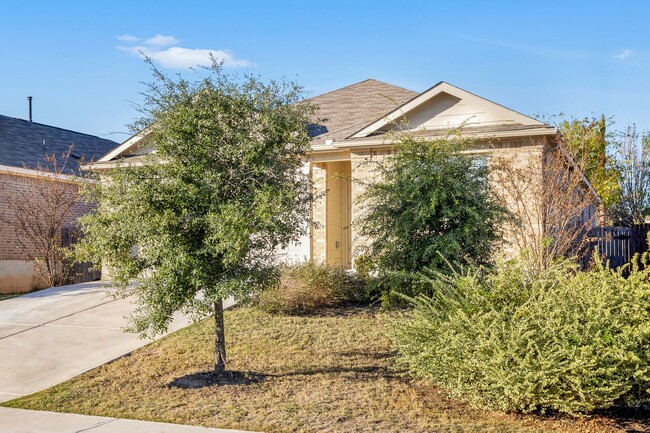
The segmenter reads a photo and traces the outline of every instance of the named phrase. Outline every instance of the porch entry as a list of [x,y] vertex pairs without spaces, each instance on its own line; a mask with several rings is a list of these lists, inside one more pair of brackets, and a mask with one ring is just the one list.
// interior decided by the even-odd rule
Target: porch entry
[[352,260],[351,247],[351,161],[338,161],[325,163],[326,175],[326,186],[327,190],[326,199],[326,264],[350,268]]

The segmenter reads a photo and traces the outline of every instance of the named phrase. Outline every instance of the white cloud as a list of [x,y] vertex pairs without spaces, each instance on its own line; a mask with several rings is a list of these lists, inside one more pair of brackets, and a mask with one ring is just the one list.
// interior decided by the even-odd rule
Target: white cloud
[[520,41],[498,40],[476,37],[460,34],[456,36],[466,40],[483,44],[490,45],[512,50],[534,55],[549,57],[562,58],[570,60],[580,60],[588,57],[587,53],[568,49],[542,46],[525,43]]
[[142,38],[126,34],[116,37],[132,46],[119,46],[118,49],[140,56],[145,56],[164,67],[176,69],[184,69],[199,66],[208,66],[212,65],[211,54],[217,62],[222,62],[224,67],[231,68],[241,68],[255,66],[252,62],[246,60],[238,59],[229,51],[224,49],[219,50],[195,48],[187,48],[178,46],[180,41],[174,36],[157,34],[149,38]]
[[154,47],[161,47],[179,44],[179,40],[172,36],[167,36],[158,34],[148,39],[141,43],[147,46]]
[[236,68],[249,67],[253,66],[252,62],[235,58],[229,51],[225,50],[195,49],[179,47],[170,47],[164,50],[151,48],[142,45],[131,47],[119,47],[121,50],[130,52],[134,54],[147,56],[157,63],[165,67],[176,69],[184,69],[199,66],[211,66],[210,53],[218,62],[223,62],[223,66],[229,68]]
[[629,49],[624,49],[623,51],[618,54],[614,56],[614,59],[620,60],[624,60],[630,57],[634,54],[633,50]]
[[124,34],[119,36],[118,35],[117,39],[126,42],[137,42],[141,40],[142,39],[135,36],[126,34]]

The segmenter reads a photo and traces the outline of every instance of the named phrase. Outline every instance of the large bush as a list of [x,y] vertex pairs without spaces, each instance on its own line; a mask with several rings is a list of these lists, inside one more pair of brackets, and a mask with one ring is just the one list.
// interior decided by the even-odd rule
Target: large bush
[[393,138],[397,152],[386,159],[369,161],[370,168],[377,176],[367,183],[365,192],[361,197],[362,215],[356,223],[362,236],[369,240],[361,252],[365,260],[360,265],[383,278],[387,285],[406,293],[418,293],[418,287],[410,276],[424,267],[439,269],[446,268],[446,262],[489,262],[495,244],[500,238],[499,228],[505,216],[505,210],[492,196],[488,188],[488,166],[485,159],[479,155],[464,153],[473,143],[452,135],[429,141],[405,132]]
[[489,270],[465,270],[452,276],[430,275],[424,278],[434,294],[430,297],[420,296],[414,300],[415,307],[411,318],[398,324],[395,339],[401,362],[412,375],[428,379],[447,389],[452,395],[480,407],[522,412],[555,411],[573,414],[586,412],[624,402],[637,403],[648,400],[647,387],[650,377],[650,270],[633,269],[627,280],[618,272],[602,267],[579,273],[569,264],[561,263],[532,276],[521,263],[511,262]]
[[323,308],[332,307],[342,304],[364,301],[367,297],[365,279],[359,275],[340,267],[314,264],[307,261],[307,263],[285,266],[282,270],[279,284],[268,288],[261,292],[256,299],[257,304],[264,310],[271,313],[292,314],[306,313]]

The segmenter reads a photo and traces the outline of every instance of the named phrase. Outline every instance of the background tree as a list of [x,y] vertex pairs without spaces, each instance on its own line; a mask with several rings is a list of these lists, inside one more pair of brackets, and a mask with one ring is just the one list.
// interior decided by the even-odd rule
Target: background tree
[[564,147],[581,169],[601,199],[606,212],[615,206],[619,198],[619,187],[617,167],[611,155],[613,148],[613,134],[608,130],[611,120],[602,115],[598,117],[586,117],[582,119],[571,118],[561,120],[558,125]]
[[499,227],[507,213],[488,191],[488,167],[483,157],[460,152],[471,144],[452,135],[433,140],[426,140],[404,132],[393,137],[396,153],[380,161],[369,162],[376,174],[376,179],[366,185],[361,199],[363,215],[358,222],[361,235],[369,240],[363,250],[362,266],[371,268],[387,276],[394,276],[406,284],[412,283],[410,276],[426,268],[447,269],[447,261],[454,263],[474,262],[483,263],[490,261],[494,244],[501,238]]
[[302,101],[304,92],[296,83],[274,82],[264,83],[254,76],[239,77],[227,75],[216,62],[203,79],[191,82],[179,77],[167,77],[152,66],[155,79],[144,94],[143,117],[134,126],[137,131],[147,128],[146,145],[154,151],[130,165],[125,164],[106,173],[103,181],[88,192],[101,205],[82,220],[85,237],[82,242],[82,251],[96,263],[103,261],[111,267],[114,284],[124,292],[131,279],[138,280],[133,290],[139,304],[132,318],[132,330],[145,335],[163,332],[179,309],[199,318],[212,310],[215,318],[215,373],[223,374],[226,362],[222,299],[232,296],[240,298],[273,282],[275,273],[274,252],[297,238],[307,226],[311,193],[308,179],[299,172],[310,144],[307,126],[313,115],[313,108]]
[[70,146],[68,150],[60,155],[46,154],[42,162],[37,163],[35,176],[25,178],[26,187],[19,189],[14,197],[3,204],[9,212],[1,220],[15,231],[19,248],[27,261],[35,261],[35,269],[43,283],[50,287],[67,283],[70,269],[66,259],[69,250],[61,244],[61,232],[65,225],[71,221],[74,208],[80,204],[79,187],[78,183],[82,178],[82,174],[78,172],[75,176],[66,174],[71,165],[70,158],[73,146]]
[[613,216],[615,224],[627,225],[644,223],[646,215],[650,214],[650,136],[638,132],[635,126],[631,125],[623,132],[619,133],[615,142],[616,156],[615,160],[616,168],[619,174],[618,200],[613,210]]

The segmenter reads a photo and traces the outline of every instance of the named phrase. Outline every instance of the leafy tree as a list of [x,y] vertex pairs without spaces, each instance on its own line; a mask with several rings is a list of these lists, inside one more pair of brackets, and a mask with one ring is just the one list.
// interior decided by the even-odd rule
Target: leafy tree
[[376,181],[369,182],[361,199],[364,208],[359,222],[360,234],[368,240],[364,249],[362,267],[374,269],[409,285],[412,281],[410,276],[426,267],[436,269],[447,269],[447,261],[487,263],[492,255],[492,247],[500,238],[499,226],[507,213],[488,191],[488,167],[483,158],[462,152],[470,143],[451,135],[434,140],[427,140],[405,133],[394,136],[397,152],[379,162],[370,162],[377,175]]
[[646,215],[650,214],[650,136],[638,132],[635,126],[631,125],[625,131],[620,133],[615,141],[616,155],[615,162],[619,177],[618,200],[613,212],[613,216],[616,223],[626,225],[644,223]]
[[613,160],[608,154],[612,146],[612,135],[608,130],[610,120],[603,115],[598,118],[593,117],[580,119],[573,118],[561,120],[558,125],[564,146],[582,170],[601,199],[606,210],[615,205],[619,197],[619,191],[618,172]]
[[103,174],[103,181],[87,192],[100,206],[82,220],[84,236],[81,252],[96,262],[109,265],[114,284],[126,294],[129,280],[136,280],[134,291],[139,305],[132,317],[132,330],[144,335],[164,332],[176,311],[182,310],[197,318],[213,311],[216,326],[215,374],[224,374],[226,361],[222,300],[231,296],[242,298],[275,280],[274,251],[297,238],[307,226],[311,193],[308,179],[299,172],[310,144],[307,128],[314,109],[303,101],[303,89],[293,82],[263,82],[252,76],[239,77],[225,74],[218,63],[205,71],[205,78],[191,82],[179,76],[169,77],[152,67],[155,78],[144,93],[143,116],[134,126],[136,130],[146,130],[142,147],[152,151]]

